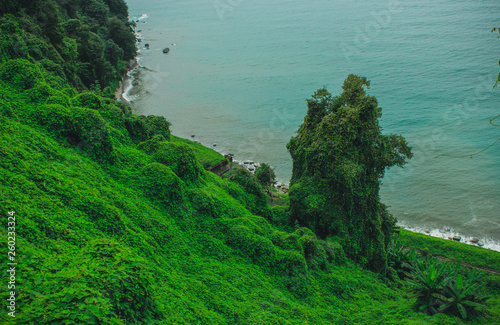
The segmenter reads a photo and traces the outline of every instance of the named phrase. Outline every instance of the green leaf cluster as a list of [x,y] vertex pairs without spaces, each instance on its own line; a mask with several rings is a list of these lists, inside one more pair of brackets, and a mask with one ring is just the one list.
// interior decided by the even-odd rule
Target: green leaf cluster
[[471,314],[478,312],[477,308],[485,309],[487,306],[485,303],[490,297],[483,292],[486,285],[486,278],[482,272],[476,269],[461,268],[458,262],[455,266],[451,263],[445,263],[436,258],[427,257],[422,259],[415,259],[412,264],[411,271],[408,275],[407,283],[409,284],[412,292],[417,299],[417,306],[419,310],[432,314],[440,312],[448,312],[466,319]]
[[344,247],[348,255],[371,269],[383,272],[386,267],[386,250],[394,221],[380,200],[379,191],[381,180],[387,168],[394,166],[403,166],[408,158],[412,158],[411,149],[402,136],[393,135],[382,135],[378,120],[381,116],[381,110],[375,97],[367,95],[364,87],[369,87],[370,83],[365,77],[349,75],[343,85],[343,93],[334,97],[325,89],[319,89],[309,101],[307,114],[295,137],[291,139],[287,146],[293,160],[293,171],[290,190],[290,204],[291,218],[300,224],[313,230],[322,238],[333,236],[337,237]]
[[[132,29],[134,24],[128,21],[128,9],[124,0],[74,0],[66,1],[44,0],[32,0],[34,1],[8,2],[0,8],[0,59],[5,60],[22,58],[32,62],[42,63],[50,77],[50,81],[62,85],[68,83],[80,89],[103,88],[110,97],[128,66],[128,62],[136,56],[136,40]],[[26,74],[26,79],[18,82],[18,86],[23,87],[34,81]]]
[[[16,324],[386,324],[463,324],[461,319],[443,314],[431,316],[412,311],[414,300],[406,290],[346,258],[351,247],[338,238],[320,238],[311,229],[280,224],[288,220],[287,206],[269,207],[265,194],[255,176],[236,168],[223,179],[200,167],[209,162],[216,164],[224,157],[198,144],[171,136],[169,123],[164,117],[134,115],[128,106],[118,102],[99,86],[115,88],[105,62],[121,67],[125,58],[131,24],[125,23],[127,10],[122,0],[14,1],[7,0],[0,10],[0,214],[14,209],[16,218],[16,288],[9,289],[3,281],[0,297],[4,302],[13,290],[16,295]],[[319,211],[326,200],[317,194],[306,198],[310,209]],[[481,320],[492,325],[499,322],[497,313]],[[5,227],[0,227],[0,240],[5,243],[10,235]],[[7,256],[7,245],[0,245],[0,255]],[[0,322],[12,321],[6,313],[1,313]],[[6,263],[1,263],[0,272],[7,275]]]

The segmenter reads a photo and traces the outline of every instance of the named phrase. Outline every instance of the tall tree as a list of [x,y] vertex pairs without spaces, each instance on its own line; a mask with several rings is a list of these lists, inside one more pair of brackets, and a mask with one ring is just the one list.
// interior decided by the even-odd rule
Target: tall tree
[[343,85],[343,93],[335,98],[325,89],[319,89],[308,102],[308,112],[296,136],[291,139],[287,146],[293,160],[293,170],[290,192],[290,206],[293,222],[298,221],[300,225],[311,228],[322,238],[334,236],[340,241],[349,256],[376,271],[384,271],[386,267],[386,248],[395,219],[388,213],[385,205],[381,203],[379,193],[382,178],[386,169],[395,165],[401,167],[412,157],[411,149],[402,136],[392,135],[382,135],[378,120],[381,116],[381,110],[375,97],[366,94],[364,87],[369,88],[370,82],[364,77],[349,75]]

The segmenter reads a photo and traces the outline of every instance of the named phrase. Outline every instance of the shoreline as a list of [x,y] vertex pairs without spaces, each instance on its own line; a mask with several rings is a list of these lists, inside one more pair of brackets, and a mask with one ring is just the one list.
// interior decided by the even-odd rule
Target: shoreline
[[421,227],[414,227],[405,225],[398,222],[396,225],[396,227],[412,232],[436,238],[439,238],[463,244],[465,244],[494,251],[500,252],[500,242],[492,239],[488,239],[483,237],[476,237],[464,235],[448,227],[442,227],[441,229]]
[[[453,230],[449,227],[442,226],[441,229],[435,228],[430,228],[422,226],[409,226],[404,224],[404,222],[398,222],[395,226],[412,232],[461,243],[500,252],[500,241],[495,241],[495,240],[482,237],[478,238],[461,234]],[[135,79],[131,75],[132,71],[139,67],[140,52],[139,43],[137,43],[138,49],[139,50],[137,56],[129,62],[127,70],[123,75],[122,80],[115,91],[115,96],[117,100],[131,107],[131,101],[127,100],[126,95],[132,87],[132,83]],[[248,160],[238,160],[234,159],[234,162],[248,170],[249,172],[254,173],[260,163]],[[275,187],[279,193],[284,194],[288,193],[289,187],[289,182],[281,182],[273,187]],[[204,144],[200,141],[195,141],[189,138],[185,139],[196,142],[223,155],[232,155],[229,153],[221,152],[210,146]]]
[[130,75],[130,73],[138,67],[139,67],[139,56],[137,55],[134,59],[130,60],[128,64],[127,71],[123,74],[122,79],[122,80],[119,84],[119,85],[115,91],[115,96],[117,101],[123,102],[125,104],[130,105],[131,103],[125,97],[126,94],[132,85],[133,79]]
[[[441,229],[418,226],[409,226],[398,222],[396,226],[412,232],[452,241],[500,252],[500,241],[496,241],[492,239],[484,238],[478,238],[476,243],[473,242],[475,237],[464,235],[453,230],[449,227],[443,226]],[[132,60],[130,61],[128,70],[124,73],[122,81],[119,86],[115,91],[116,99],[121,102],[131,107],[131,102],[126,99],[126,94],[132,85],[133,79],[130,73],[139,66],[139,56],[137,56]],[[260,163],[248,160],[235,160],[233,161],[253,173]],[[289,189],[289,183],[283,182],[273,186],[282,194],[287,194]],[[200,141],[195,141],[191,138],[184,138],[186,139],[200,144],[223,155],[230,155],[230,153],[221,152],[210,146],[204,144]],[[460,237],[460,240],[454,240],[454,238]]]

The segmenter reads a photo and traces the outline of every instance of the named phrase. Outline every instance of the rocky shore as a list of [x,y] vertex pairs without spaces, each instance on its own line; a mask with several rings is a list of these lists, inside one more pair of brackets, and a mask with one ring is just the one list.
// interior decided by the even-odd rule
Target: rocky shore
[[116,99],[126,104],[130,104],[128,100],[125,97],[126,94],[130,86],[131,86],[132,78],[130,75],[131,72],[139,66],[137,57],[129,61],[128,69],[127,70],[123,75],[122,80],[119,85],[115,92]]

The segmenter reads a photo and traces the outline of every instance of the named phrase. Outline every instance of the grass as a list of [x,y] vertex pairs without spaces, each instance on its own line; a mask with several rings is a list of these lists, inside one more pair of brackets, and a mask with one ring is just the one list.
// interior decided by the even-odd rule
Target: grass
[[196,143],[190,140],[174,136],[171,136],[171,142],[188,144],[193,151],[197,159],[202,165],[204,167],[210,167],[215,165],[219,163],[225,159],[223,155],[219,153],[212,149],[206,147],[198,143]]
[[[237,169],[225,179],[203,170],[202,162],[219,162],[223,156],[190,141],[174,137],[168,142],[165,137],[151,134],[149,139],[138,139],[144,122],[109,99],[101,98],[104,107],[93,109],[71,105],[74,94],[58,95],[59,105],[40,105],[45,99],[40,95],[35,103],[22,89],[10,90],[6,84],[0,86],[0,207],[4,217],[10,209],[16,212],[16,260],[18,267],[16,282],[16,324],[78,324],[89,323],[112,324],[310,324],[464,324],[458,318],[445,315],[428,316],[414,311],[412,300],[403,284],[389,281],[380,275],[366,270],[346,258],[340,244],[321,241],[309,229],[282,227],[288,217],[283,206],[269,207],[262,190],[248,173]],[[4,276],[0,298],[5,300],[9,295]],[[6,227],[0,227],[0,239],[5,243],[8,235]],[[495,324],[496,317],[477,320],[485,324]],[[0,255],[7,256],[7,245],[1,245]],[[6,274],[7,263],[1,263],[0,272]],[[3,312],[0,318],[4,323],[11,319]],[[56,85],[47,85],[49,92],[58,90]],[[45,82],[39,77],[34,84]],[[160,126],[157,132],[167,134]],[[28,71],[33,64],[25,64]]]
[[458,261],[465,262],[478,267],[493,269],[500,273],[500,252],[462,243],[413,232],[401,228],[399,239],[402,246],[415,248],[421,251],[422,250],[427,249],[430,254],[437,256],[444,256]]

